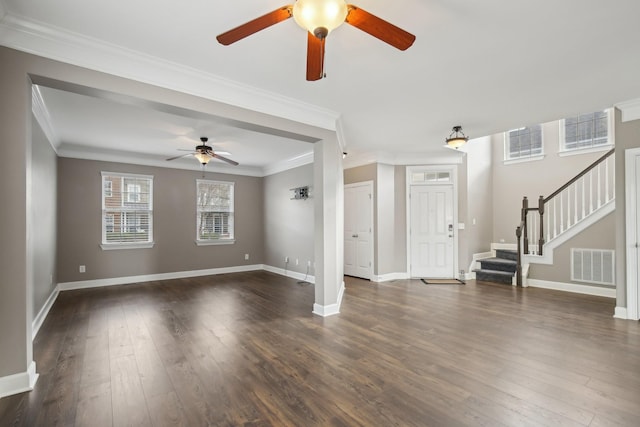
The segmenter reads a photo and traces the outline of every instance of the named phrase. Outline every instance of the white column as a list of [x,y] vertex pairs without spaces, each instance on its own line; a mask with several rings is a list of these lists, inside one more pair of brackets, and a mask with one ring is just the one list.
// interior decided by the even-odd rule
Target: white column
[[338,314],[344,289],[343,276],[344,258],[343,246],[344,210],[342,153],[336,137],[315,143],[314,148],[314,188],[313,195],[314,201],[315,241],[314,245],[315,269],[315,302],[313,308],[313,313],[323,316]]

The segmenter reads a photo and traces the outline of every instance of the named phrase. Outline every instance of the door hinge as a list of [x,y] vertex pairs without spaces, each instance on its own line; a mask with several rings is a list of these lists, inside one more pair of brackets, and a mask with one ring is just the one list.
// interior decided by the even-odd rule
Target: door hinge
[[372,200],[372,195],[370,192],[368,195],[370,200],[371,198]]

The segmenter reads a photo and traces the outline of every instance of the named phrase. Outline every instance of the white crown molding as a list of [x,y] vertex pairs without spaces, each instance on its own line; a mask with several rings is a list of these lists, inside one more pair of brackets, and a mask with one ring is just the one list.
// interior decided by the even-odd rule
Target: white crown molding
[[[198,171],[202,171],[201,166],[196,161],[188,162],[179,162],[181,161],[168,162],[164,159],[152,158],[146,158],[137,153],[120,152],[110,151],[94,151],[87,147],[67,144],[62,144],[58,149],[58,156],[61,157],[78,159],[139,165],[175,169]],[[257,177],[262,177],[263,173],[262,168],[257,167],[239,166],[229,166],[215,162],[209,162],[205,168],[203,173],[219,173]]]
[[[380,151],[361,153],[350,153],[343,159],[343,168],[348,169],[374,163],[379,163],[391,165],[403,165],[407,166],[428,165],[444,165],[461,164],[465,153],[458,151],[453,151],[450,149],[444,149],[443,152],[405,153],[392,153]],[[451,150],[451,153],[446,152]]]
[[626,122],[640,119],[640,98],[631,100],[615,104],[615,107],[619,109],[622,114],[621,118],[622,122]]
[[262,170],[262,176],[268,176],[301,166],[313,163],[314,159],[314,154],[312,150],[311,152],[289,159],[288,159],[265,166]]
[[58,149],[61,142],[53,126],[49,111],[42,96],[38,85],[32,85],[32,111],[36,119],[46,136],[53,150],[58,154]]
[[0,44],[12,48],[48,58],[189,94],[318,127],[334,131],[339,114],[327,109],[277,94],[222,78],[206,72],[152,56],[123,47],[88,37],[57,27],[15,16],[5,11],[6,15],[0,23]]

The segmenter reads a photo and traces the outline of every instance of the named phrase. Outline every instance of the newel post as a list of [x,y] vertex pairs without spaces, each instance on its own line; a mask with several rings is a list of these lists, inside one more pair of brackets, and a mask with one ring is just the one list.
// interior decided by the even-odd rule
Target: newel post
[[522,230],[520,226],[516,228],[517,246],[517,254],[516,279],[516,283],[518,287],[522,287],[522,273],[521,246],[521,242]]
[[524,254],[529,254],[529,246],[528,231],[527,222],[528,204],[528,200],[526,196],[523,199],[522,203],[521,218],[521,222],[523,227],[522,232],[524,235],[523,241],[524,247]]
[[540,225],[538,245],[538,255],[543,255],[544,235],[544,197],[541,195],[538,202],[538,210],[540,219],[539,223]]

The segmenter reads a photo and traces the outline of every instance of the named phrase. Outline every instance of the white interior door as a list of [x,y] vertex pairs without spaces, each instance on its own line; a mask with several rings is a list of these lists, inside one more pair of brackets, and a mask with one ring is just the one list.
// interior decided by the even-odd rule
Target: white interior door
[[373,246],[372,230],[373,226],[373,186],[371,182],[360,184],[345,185],[344,198],[344,208],[345,212],[344,221],[344,274],[371,280],[372,270]]
[[410,190],[410,261],[411,277],[446,278],[455,278],[454,267],[454,228],[453,185],[411,185]]

